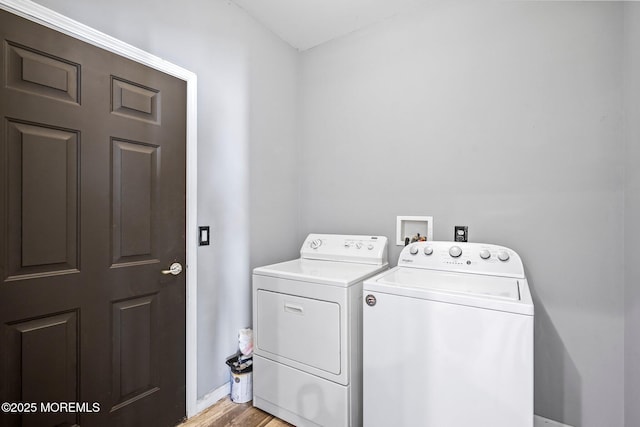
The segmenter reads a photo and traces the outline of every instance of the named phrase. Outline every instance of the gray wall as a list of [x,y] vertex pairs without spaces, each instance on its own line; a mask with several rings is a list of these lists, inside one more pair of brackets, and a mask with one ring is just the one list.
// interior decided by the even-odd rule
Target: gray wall
[[[624,380],[624,286],[623,266],[624,140],[622,133],[622,84],[623,8],[620,3],[576,2],[431,2],[405,14],[301,54],[301,231],[383,234],[394,240],[396,215],[433,215],[436,240],[452,240],[453,225],[469,225],[471,240],[503,244],[521,253],[536,302],[535,407],[537,414],[579,427],[623,426]],[[392,247],[389,260],[395,263],[401,247]]]
[[[199,249],[198,393],[201,397],[229,380],[223,360],[236,349],[236,330],[250,323],[250,268],[296,256],[302,237],[309,232],[384,234],[394,240],[396,215],[434,215],[436,239],[451,240],[454,225],[470,225],[470,240],[493,242],[512,247],[523,256],[536,302],[536,413],[577,426],[622,426],[625,398],[627,427],[640,425],[640,338],[640,267],[636,261],[640,252],[631,238],[640,236],[640,173],[632,160],[640,154],[640,56],[640,32],[633,24],[640,21],[640,6],[590,2],[467,4],[460,2],[435,2],[300,55],[225,0],[192,0],[178,3],[145,1],[38,0],[43,5],[198,73],[199,80],[199,224],[213,226],[213,246]],[[391,247],[390,259],[394,264],[401,247]],[[624,106],[628,112],[626,128],[622,123]],[[623,231],[630,237],[623,245]]]
[[198,83],[198,223],[212,226],[212,246],[199,248],[198,256],[198,396],[202,397],[229,381],[229,371],[223,360],[237,350],[237,330],[251,324],[250,270],[257,265],[294,257],[299,247],[296,237],[298,220],[298,196],[295,135],[298,63],[298,53],[232,4],[223,0],[192,0],[173,2],[110,0],[38,0],[40,4],[197,73]]
[[626,152],[625,240],[625,280],[626,284],[625,301],[626,305],[625,338],[625,419],[627,427],[640,426],[640,355],[640,262],[640,248],[638,244],[640,237],[640,168],[638,162],[640,158],[640,25],[640,3],[625,3],[625,17],[625,105],[626,118],[625,122]]

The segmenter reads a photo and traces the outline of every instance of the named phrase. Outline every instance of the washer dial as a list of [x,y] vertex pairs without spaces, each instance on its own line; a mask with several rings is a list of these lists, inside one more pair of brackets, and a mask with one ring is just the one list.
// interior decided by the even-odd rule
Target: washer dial
[[451,257],[456,258],[460,257],[462,254],[462,249],[458,246],[453,246],[449,249],[449,253]]

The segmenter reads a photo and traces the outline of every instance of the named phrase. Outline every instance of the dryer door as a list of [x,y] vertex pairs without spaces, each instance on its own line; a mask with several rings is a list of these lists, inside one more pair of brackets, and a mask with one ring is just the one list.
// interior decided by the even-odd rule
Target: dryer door
[[341,374],[341,346],[340,307],[337,303],[260,289],[257,292],[257,346],[260,353],[268,358],[270,353],[273,358],[285,363],[286,359],[306,365],[336,375]]

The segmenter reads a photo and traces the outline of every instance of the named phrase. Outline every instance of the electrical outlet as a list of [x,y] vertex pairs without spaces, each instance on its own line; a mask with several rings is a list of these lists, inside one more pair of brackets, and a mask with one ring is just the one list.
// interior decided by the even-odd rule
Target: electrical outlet
[[468,226],[454,226],[454,241],[459,242],[467,242],[468,240]]

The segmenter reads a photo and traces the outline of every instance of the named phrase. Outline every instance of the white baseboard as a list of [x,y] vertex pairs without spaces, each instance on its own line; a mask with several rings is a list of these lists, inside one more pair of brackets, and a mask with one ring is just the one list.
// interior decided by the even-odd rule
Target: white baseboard
[[193,416],[198,414],[211,406],[228,395],[230,394],[230,382],[227,382],[220,387],[212,391],[196,401],[196,410]]
[[572,426],[565,424],[560,423],[537,415],[534,415],[534,427],[572,427]]

